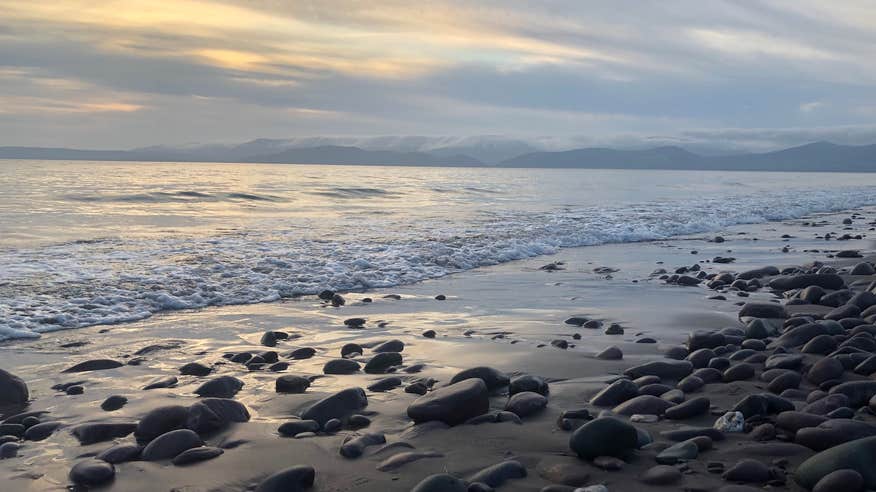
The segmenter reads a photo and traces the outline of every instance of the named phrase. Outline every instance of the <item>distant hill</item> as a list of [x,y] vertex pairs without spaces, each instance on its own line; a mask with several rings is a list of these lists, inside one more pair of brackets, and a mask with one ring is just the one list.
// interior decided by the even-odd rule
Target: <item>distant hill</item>
[[[527,152],[494,164],[486,163],[460,151],[471,150],[483,155],[495,150],[496,155],[510,151],[515,145],[502,141],[493,148],[472,146],[442,147],[426,151],[370,150],[355,146],[323,145],[289,148],[289,140],[259,139],[236,145],[200,145],[188,147],[172,147],[158,146],[127,150],[85,150],[61,148],[21,147],[0,147],[0,159],[79,160],[186,162],[229,162],[363,165],[501,167],[700,170],[876,172],[876,144],[859,146],[840,145],[827,142],[817,142],[772,152],[729,155],[700,155],[676,146],[665,146],[639,150],[624,150],[605,148],[584,148],[571,150]],[[518,150],[530,149],[524,146]]]
[[534,152],[503,161],[499,165],[505,167],[584,168],[622,169],[714,170],[857,172],[876,172],[876,145],[856,146],[841,145],[825,142],[817,142],[774,152],[741,154],[722,156],[704,156],[692,153],[679,147],[660,147],[643,150],[621,150],[598,148],[590,148],[556,152]]

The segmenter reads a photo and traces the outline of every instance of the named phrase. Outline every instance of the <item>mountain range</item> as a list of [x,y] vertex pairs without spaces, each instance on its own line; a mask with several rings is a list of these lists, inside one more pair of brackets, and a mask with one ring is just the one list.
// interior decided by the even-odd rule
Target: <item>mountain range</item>
[[[584,148],[560,151],[539,151],[527,145],[499,141],[495,145],[434,147],[427,150],[391,150],[369,149],[346,145],[289,146],[307,144],[303,141],[292,144],[286,140],[259,139],[236,145],[202,145],[186,147],[157,146],[126,150],[89,150],[35,147],[0,147],[0,159],[83,160],[168,162],[226,162],[420,166],[459,166],[565,168],[785,171],[876,172],[876,145],[843,145],[826,142],[817,142],[770,152],[727,155],[700,155],[676,146],[665,146],[643,149]],[[508,157],[514,150],[520,154]]]

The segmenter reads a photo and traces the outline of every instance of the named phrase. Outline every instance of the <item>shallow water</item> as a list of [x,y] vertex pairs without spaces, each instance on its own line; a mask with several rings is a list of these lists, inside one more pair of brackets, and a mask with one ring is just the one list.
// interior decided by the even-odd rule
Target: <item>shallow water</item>
[[560,248],[648,240],[718,230],[736,224],[795,218],[814,212],[847,209],[876,203],[876,186],[871,175],[593,170],[378,167],[233,164],[117,163],[38,161],[0,161],[0,339],[27,337],[53,330],[142,319],[160,311],[217,305],[267,302],[324,289],[357,290],[406,284],[478,267],[557,252]]

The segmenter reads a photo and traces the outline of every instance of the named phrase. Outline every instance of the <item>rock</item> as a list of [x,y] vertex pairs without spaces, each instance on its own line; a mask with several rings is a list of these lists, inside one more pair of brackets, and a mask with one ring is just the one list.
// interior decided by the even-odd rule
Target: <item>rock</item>
[[57,429],[63,424],[59,422],[48,421],[50,422],[42,422],[27,428],[24,434],[24,439],[31,441],[40,441],[49,437]]
[[13,458],[17,456],[20,445],[16,442],[8,441],[10,442],[3,442],[0,446],[0,460]]
[[364,368],[364,372],[371,374],[382,374],[387,372],[392,367],[401,365],[403,361],[401,353],[396,352],[385,352],[377,354],[368,361]]
[[29,391],[27,386],[22,379],[0,368],[0,406],[7,405],[22,405],[28,402],[29,396]]
[[372,351],[376,353],[391,352],[403,352],[405,345],[402,341],[397,339],[393,339],[382,343],[373,348]]
[[492,391],[508,385],[510,381],[507,375],[491,367],[480,366],[464,370],[456,374],[450,381],[451,385],[467,379],[478,378],[484,381],[488,390]]
[[291,420],[293,421],[286,422],[280,425],[277,432],[282,436],[293,437],[304,432],[317,432],[320,428],[320,424],[314,420]]
[[697,391],[705,385],[705,382],[699,377],[694,375],[690,375],[679,381],[676,387],[685,393],[691,393]]
[[146,461],[156,461],[174,458],[182,452],[192,448],[205,445],[194,431],[187,429],[178,429],[166,433],[159,436],[150,442],[142,451],[142,458]]
[[814,337],[803,346],[801,350],[801,353],[826,355],[837,349],[837,343],[833,337],[827,334],[823,334]]
[[415,400],[407,409],[407,414],[414,422],[419,423],[438,420],[449,425],[456,425],[464,422],[470,418],[486,413],[489,409],[489,397],[487,385],[481,378],[465,378],[448,386],[438,389]]
[[811,402],[803,408],[803,412],[819,415],[825,415],[835,410],[849,405],[849,399],[845,394],[840,393],[826,395]]
[[71,432],[74,437],[79,441],[80,445],[88,445],[113,439],[126,436],[134,432],[137,427],[136,423],[89,423],[87,424],[81,424],[73,428]]
[[795,289],[802,289],[814,285],[818,286],[825,289],[834,290],[840,289],[844,287],[845,283],[840,275],[834,274],[802,274],[798,275],[792,275],[782,276],[772,279],[767,286],[775,290],[784,291]]
[[786,331],[778,338],[769,345],[773,347],[781,347],[790,348],[799,346],[805,344],[817,336],[827,334],[829,334],[827,329],[824,325],[816,323],[807,323],[807,324],[796,326]]
[[367,398],[362,388],[348,388],[320,400],[302,412],[300,417],[305,420],[314,420],[324,426],[327,421],[333,419],[343,419],[367,406]]
[[359,344],[355,343],[347,343],[341,347],[340,353],[342,358],[349,358],[353,356],[360,355],[364,353],[364,349]]
[[788,371],[774,378],[767,386],[768,390],[774,393],[780,393],[784,390],[798,388],[803,378],[797,373],[792,371]]
[[769,467],[762,462],[750,459],[745,459],[740,461],[723,474],[723,478],[728,481],[747,483],[763,483],[769,481],[771,478]]
[[289,358],[295,360],[304,360],[312,358],[315,355],[316,351],[314,348],[308,347],[303,347],[291,351],[288,355]]
[[526,478],[527,474],[526,468],[520,462],[512,460],[508,460],[488,467],[480,471],[471,477],[469,481],[472,483],[483,483],[491,487],[495,488],[500,486],[510,479]]
[[112,464],[116,464],[139,460],[143,449],[141,446],[129,444],[118,444],[107,449],[97,454],[96,458]]
[[668,379],[679,380],[689,375],[693,369],[691,362],[684,360],[679,361],[673,360],[659,360],[648,362],[628,369],[623,373],[633,379],[643,376],[650,375],[654,375],[664,379]]
[[677,482],[682,479],[682,474],[675,466],[661,465],[657,465],[645,471],[641,477],[642,482],[651,485],[669,485]]
[[765,277],[766,276],[772,276],[779,275],[780,273],[779,269],[773,266],[768,266],[760,268],[749,270],[741,273],[737,275],[737,279],[748,280]]
[[212,368],[202,364],[196,362],[192,362],[186,364],[179,369],[181,375],[205,376],[209,375],[212,370]]
[[386,443],[385,435],[378,433],[370,433],[359,436],[352,437],[352,436],[343,443],[339,451],[342,456],[352,459],[357,458],[363,454],[366,447]]
[[358,362],[348,359],[334,359],[324,363],[323,370],[324,374],[336,375],[351,374],[359,371],[361,366]]
[[595,395],[590,400],[591,404],[597,406],[615,406],[639,395],[639,388],[631,381],[627,379],[618,379]]
[[249,412],[243,404],[232,399],[206,398],[197,402],[188,408],[185,427],[197,433],[202,434],[222,430],[234,423],[248,422],[250,418]]
[[447,474],[435,474],[426,478],[414,487],[410,492],[468,492],[468,485],[463,481],[457,478]]
[[512,412],[522,418],[524,418],[539,412],[547,406],[548,400],[542,394],[526,391],[512,395],[505,406],[505,410]]
[[739,433],[744,431],[744,413],[737,411],[733,411],[726,413],[716,420],[713,426],[715,429],[725,433]]
[[666,409],[664,413],[667,419],[680,420],[690,418],[707,413],[709,410],[711,404],[709,399],[704,397],[698,397],[687,401]]
[[674,404],[664,399],[650,395],[641,395],[624,402],[614,408],[613,413],[620,415],[646,414],[657,415],[663,415],[664,412]]
[[638,434],[635,427],[621,420],[611,417],[602,417],[593,420],[581,426],[572,433],[569,443],[570,448],[581,458],[591,460],[600,456],[612,456],[622,458],[630,451],[638,447]]
[[269,476],[261,482],[255,490],[255,492],[299,492],[311,488],[314,482],[315,476],[315,471],[313,467],[305,465],[297,465],[292,467],[284,469]]
[[748,339],[764,339],[768,337],[772,334],[772,327],[762,319],[756,318],[748,323],[745,330],[745,337]]
[[71,373],[86,372],[118,368],[123,366],[122,363],[114,360],[106,359],[95,359],[79,363],[61,372],[66,373]]
[[690,353],[686,358],[686,360],[690,361],[694,368],[698,369],[699,368],[707,367],[709,361],[715,357],[715,354],[713,350],[706,348],[702,348]]
[[403,384],[401,378],[397,377],[387,377],[376,381],[367,387],[368,390],[374,392],[382,392],[389,391]]
[[232,398],[244,385],[243,381],[232,376],[221,376],[204,383],[193,392],[202,397],[228,398]]
[[134,432],[136,437],[140,441],[147,442],[167,432],[184,427],[188,416],[188,408],[183,406],[174,405],[155,408],[140,419]]
[[428,338],[435,338],[435,337],[437,334],[435,330],[430,330],[427,330],[422,333],[422,336]]
[[597,353],[595,357],[602,360],[620,360],[624,357],[621,349],[615,346],[610,346],[598,353]]
[[593,459],[593,465],[601,469],[608,471],[619,471],[624,467],[625,463],[624,461],[614,457],[606,456],[601,456]]
[[723,374],[723,382],[729,382],[740,381],[750,379],[755,376],[755,369],[753,365],[746,363],[739,363],[728,368]]
[[873,396],[876,395],[876,381],[870,380],[864,380],[860,381],[851,381],[839,384],[831,388],[829,394],[843,394],[848,397],[849,401],[848,406],[855,408],[866,405]]
[[876,458],[876,435],[844,443],[820,452],[808,459],[798,466],[794,476],[796,482],[807,489],[811,489],[823,478],[836,471],[849,469],[855,471],[861,475],[866,488],[876,487],[876,467],[872,466]]
[[759,303],[749,302],[744,304],[738,314],[740,318],[744,317],[761,318],[770,318],[785,319],[789,317],[788,313],[782,305],[771,303]]
[[309,387],[311,383],[310,379],[302,376],[292,375],[284,375],[277,378],[275,382],[275,389],[277,393],[291,393],[295,394],[304,393]]
[[107,483],[113,480],[115,476],[115,469],[113,465],[104,461],[96,459],[86,459],[73,466],[69,473],[69,479],[77,485],[88,487],[96,487]]
[[765,370],[776,369],[796,369],[800,367],[803,361],[803,356],[798,354],[783,354],[775,354],[769,357],[765,360],[764,367]]
[[266,331],[262,336],[260,340],[260,344],[264,346],[271,347],[276,347],[278,339],[275,334],[275,333],[271,331]]
[[753,428],[750,434],[749,433],[749,438],[754,441],[768,441],[774,439],[776,436],[776,429],[774,425],[769,423],[764,423]]
[[687,440],[675,444],[661,451],[655,458],[658,463],[665,465],[673,465],[677,463],[692,460],[697,458],[699,451],[697,444],[692,440]]
[[176,386],[178,382],[177,377],[173,376],[167,376],[154,380],[150,383],[142,388],[143,390],[147,390],[163,388],[168,388]]
[[108,412],[117,410],[122,408],[129,401],[126,397],[118,395],[114,395],[109,397],[101,403],[101,409]]
[[714,349],[717,347],[725,345],[726,341],[725,337],[722,333],[714,332],[698,331],[689,335],[688,342],[688,349],[692,352],[701,348],[707,348]]
[[828,419],[824,416],[795,411],[786,411],[778,414],[776,418],[776,427],[795,433],[800,429],[808,427],[815,427]]
[[547,396],[549,392],[549,385],[543,378],[531,375],[521,375],[515,377],[510,380],[509,389],[509,394],[512,395],[522,392],[527,391],[538,393],[542,395]]
[[[379,463],[376,468],[377,470],[387,472],[396,470],[407,464],[426,458],[435,458],[445,456],[441,453],[432,451],[420,452],[412,451],[410,452],[403,452],[395,454]],[[381,449],[376,452],[379,453],[383,450]]]
[[224,449],[208,446],[204,446],[200,447],[192,448],[181,453],[172,459],[172,464],[176,466],[184,466],[205,461],[216,458],[224,453]]
[[798,443],[816,451],[820,451],[853,440],[876,435],[876,426],[866,422],[848,419],[832,419],[821,423],[816,427],[808,427],[798,430],[794,440]]
[[851,492],[862,492],[864,489],[864,478],[856,471],[852,469],[841,469],[829,473],[819,480],[813,488],[811,492],[832,492],[836,491]]
[[560,339],[556,339],[551,341],[551,345],[557,348],[563,349],[567,349],[569,345],[567,340]]

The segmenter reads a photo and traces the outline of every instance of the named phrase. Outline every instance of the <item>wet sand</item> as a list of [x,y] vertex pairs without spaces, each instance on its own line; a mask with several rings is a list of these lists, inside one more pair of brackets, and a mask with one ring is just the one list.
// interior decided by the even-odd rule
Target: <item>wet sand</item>
[[[314,296],[267,304],[214,308],[160,315],[141,322],[50,333],[37,340],[0,345],[0,367],[26,381],[31,396],[27,407],[0,409],[5,418],[19,411],[48,411],[38,419],[61,424],[43,441],[22,440],[16,457],[0,460],[2,490],[62,490],[72,483],[68,473],[74,464],[119,443],[136,443],[133,435],[82,446],[70,431],[80,424],[99,422],[136,423],[151,410],[165,405],[194,405],[200,398],[192,392],[205,381],[228,374],[245,383],[233,398],[247,407],[251,419],[202,436],[207,445],[228,449],[212,460],[176,467],[168,460],[116,463],[115,478],[96,490],[212,490],[233,491],[253,489],[269,474],[297,464],[315,468],[314,490],[410,490],[430,474],[447,473],[466,480],[492,464],[514,459],[526,468],[526,476],[505,481],[500,490],[538,490],[551,485],[583,486],[603,484],[610,490],[716,490],[730,482],[706,469],[709,462],[721,462],[726,470],[744,457],[792,472],[815,451],[798,445],[777,446],[753,441],[747,433],[731,434],[680,467],[684,476],[666,486],[645,484],[640,480],[668,441],[659,432],[687,427],[709,427],[744,396],[766,391],[767,382],[759,378],[709,384],[685,397],[708,397],[710,411],[690,419],[635,423],[657,442],[629,454],[620,470],[608,471],[578,457],[568,444],[572,431],[557,424],[565,410],[587,409],[594,417],[607,408],[592,405],[589,399],[633,365],[664,359],[668,349],[684,344],[692,331],[746,328],[737,316],[742,302],[768,302],[779,297],[768,287],[742,294],[722,288],[726,300],[708,299],[719,294],[702,283],[690,287],[668,284],[654,271],[698,264],[706,273],[739,272],[771,265],[781,268],[824,260],[841,268],[862,260],[832,258],[837,250],[874,251],[870,235],[875,210],[862,210],[850,226],[841,223],[850,213],[820,215],[787,222],[735,227],[719,233],[726,241],[714,242],[715,234],[654,242],[567,249],[554,256],[502,264],[390,290],[341,293],[347,303],[337,308]],[[547,408],[516,422],[414,426],[406,410],[420,395],[405,392],[404,386],[432,377],[435,389],[446,386],[457,372],[475,366],[490,366],[512,377],[526,373],[543,378],[550,386]],[[296,418],[314,402],[345,388],[364,387],[389,376],[399,376],[403,385],[384,392],[366,390],[368,406],[354,412],[368,417],[370,425],[296,437],[280,437],[277,427]],[[372,348],[386,340],[403,341],[402,364],[393,374],[324,375],[324,363],[339,358],[344,344],[358,343],[365,352],[352,358],[364,366],[374,355]],[[289,368],[276,372],[232,362],[222,355],[276,351]],[[356,459],[338,453],[346,438],[367,433],[382,433],[389,447],[370,446]],[[304,394],[281,394],[274,391],[277,377],[289,374],[314,378]],[[75,364],[96,358],[123,362],[122,367],[79,373],[62,373]],[[410,450],[430,455],[392,469],[383,460]],[[504,410],[509,395],[507,386],[490,392],[491,411]],[[194,361],[213,368],[209,376],[180,375],[179,368]],[[114,412],[101,411],[100,404],[111,395],[124,395],[129,403]],[[260,343],[266,331],[283,331],[291,336],[269,348]],[[591,329],[564,323],[570,316],[602,321],[601,328]],[[600,360],[594,355],[612,345],[623,351],[623,360]],[[162,377],[178,377],[174,387],[144,390],[145,386]],[[313,357],[296,361],[284,356],[303,346],[315,349]],[[79,382],[83,394],[69,395],[52,386]],[[863,239],[824,241],[824,233],[862,235]],[[771,482],[778,490],[802,490],[790,479]],[[843,276],[860,289],[876,276]],[[788,309],[823,314],[830,309],[809,305]],[[365,318],[364,328],[352,329],[343,323],[350,318]],[[623,327],[623,335],[608,335],[603,332],[613,322]],[[736,258],[726,265],[707,261],[717,256]],[[551,262],[562,262],[559,270],[542,269]],[[858,414],[860,421],[876,422],[872,415]],[[805,381],[800,387],[811,391],[815,386]],[[425,331],[435,330],[435,338],[423,337]],[[565,350],[551,343],[565,340]],[[635,343],[650,337],[658,343]],[[570,422],[573,429],[587,420]]]

